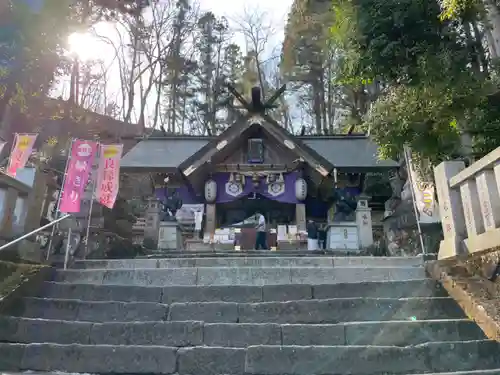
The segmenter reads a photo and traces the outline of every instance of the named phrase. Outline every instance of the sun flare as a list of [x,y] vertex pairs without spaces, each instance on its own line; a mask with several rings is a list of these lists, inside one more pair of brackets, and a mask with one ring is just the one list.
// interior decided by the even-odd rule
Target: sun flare
[[68,36],[68,52],[72,55],[77,56],[80,60],[85,61],[91,60],[104,59],[109,55],[108,50],[103,42],[91,34],[89,33],[74,33]]

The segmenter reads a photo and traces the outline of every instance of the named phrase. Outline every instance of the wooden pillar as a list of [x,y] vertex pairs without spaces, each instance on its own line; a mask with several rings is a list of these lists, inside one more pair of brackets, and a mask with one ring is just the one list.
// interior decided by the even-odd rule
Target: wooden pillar
[[296,205],[296,220],[297,230],[300,231],[305,231],[306,229],[306,208],[304,203],[299,203],[297,204]]
[[210,237],[208,238],[212,238],[215,232],[217,223],[216,220],[216,204],[206,204],[206,214],[205,233]]
[[18,191],[12,187],[8,187],[4,198],[3,207],[3,212],[1,220],[0,231],[0,235],[3,239],[7,238],[11,238],[13,235],[13,231],[14,215],[16,203],[18,196]]
[[46,174],[42,170],[38,169],[35,172],[35,173],[32,191],[27,198],[26,203],[27,214],[24,228],[26,233],[31,231],[40,227],[40,223],[43,212],[46,195],[47,191]]

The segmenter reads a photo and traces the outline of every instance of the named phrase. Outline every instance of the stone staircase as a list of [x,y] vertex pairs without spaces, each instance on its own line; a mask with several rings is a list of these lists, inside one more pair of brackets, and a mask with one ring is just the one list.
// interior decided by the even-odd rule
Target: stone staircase
[[421,258],[384,258],[313,256],[304,257],[269,255],[265,256],[178,257],[174,258],[76,262],[75,269],[57,272],[53,281],[45,283],[40,293],[19,301],[8,316],[0,317],[0,370],[14,372],[27,371],[114,374],[249,375],[417,374],[431,373],[476,374],[500,374],[499,344],[486,339],[478,327],[464,316],[461,310],[436,283],[426,278]]

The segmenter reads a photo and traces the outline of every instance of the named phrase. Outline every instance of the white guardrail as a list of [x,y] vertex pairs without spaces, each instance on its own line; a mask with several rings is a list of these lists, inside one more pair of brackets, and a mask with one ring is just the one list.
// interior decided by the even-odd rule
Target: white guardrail
[[466,168],[463,161],[451,161],[443,162],[434,168],[434,173],[439,204],[444,238],[441,242],[437,259],[443,259],[473,253],[490,249],[500,246],[500,147]]

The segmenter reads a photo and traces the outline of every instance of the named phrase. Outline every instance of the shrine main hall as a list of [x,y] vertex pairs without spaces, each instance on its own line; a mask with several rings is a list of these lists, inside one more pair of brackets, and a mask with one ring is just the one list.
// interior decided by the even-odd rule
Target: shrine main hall
[[[378,217],[383,211],[383,204],[390,196],[374,196],[366,193],[366,176],[384,173],[399,166],[393,160],[380,160],[377,156],[377,147],[367,135],[297,136],[290,133],[267,115],[254,115],[236,123],[216,137],[196,136],[153,136],[139,141],[122,159],[121,172],[129,174],[148,174],[154,176],[155,196],[161,201],[174,197],[183,205],[197,205],[204,210],[203,231],[206,237],[212,235],[219,229],[243,222],[257,212],[264,214],[270,232],[277,233],[279,227],[294,225],[294,231],[304,232],[308,218],[330,227],[343,225],[340,231],[357,243],[339,245],[346,248],[363,246],[362,235],[356,227],[356,212],[360,203],[372,217]],[[346,203],[346,211],[340,217],[339,194]],[[330,242],[329,247],[340,246]]]

